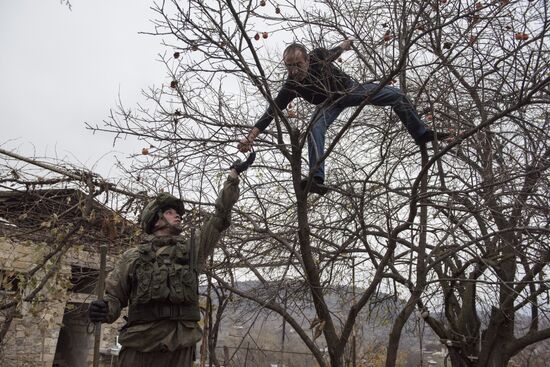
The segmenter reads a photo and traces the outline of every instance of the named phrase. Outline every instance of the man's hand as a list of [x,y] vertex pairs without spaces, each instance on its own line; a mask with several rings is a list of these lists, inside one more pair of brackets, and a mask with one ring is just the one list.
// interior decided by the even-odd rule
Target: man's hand
[[245,153],[251,151],[253,142],[260,133],[260,131],[257,127],[253,127],[250,131],[247,136],[241,139],[237,146],[237,149],[241,152]]
[[256,154],[255,152],[252,152],[249,156],[246,161],[242,162],[240,159],[234,162],[230,168],[230,169],[234,170],[239,174],[249,168],[255,160]]
[[96,300],[92,301],[89,307],[88,312],[90,321],[95,322],[105,322],[107,319],[108,310],[108,306],[106,302],[102,300]]
[[245,137],[238,143],[237,148],[240,152],[241,152],[245,153],[251,151],[253,141],[248,138],[249,137]]
[[350,50],[353,42],[353,40],[349,39],[347,39],[343,41],[340,46],[344,51]]

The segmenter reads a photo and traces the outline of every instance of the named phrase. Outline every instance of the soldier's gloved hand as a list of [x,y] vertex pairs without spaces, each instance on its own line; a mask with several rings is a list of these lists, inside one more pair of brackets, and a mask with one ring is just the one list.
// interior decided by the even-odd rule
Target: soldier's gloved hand
[[95,322],[104,322],[107,320],[108,310],[108,306],[106,302],[102,300],[95,300],[91,302],[91,303],[88,310],[88,313],[90,321]]
[[249,168],[255,160],[256,155],[255,151],[254,153],[253,151],[243,163],[240,159],[234,162],[230,168],[231,169],[235,169],[235,171],[239,174]]

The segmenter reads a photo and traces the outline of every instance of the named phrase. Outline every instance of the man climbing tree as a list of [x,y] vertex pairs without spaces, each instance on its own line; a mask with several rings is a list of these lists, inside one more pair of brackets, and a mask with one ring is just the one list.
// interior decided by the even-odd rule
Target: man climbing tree
[[[437,137],[441,141],[448,138],[449,134],[441,132],[436,134],[433,130],[427,129],[414,107],[402,91],[397,88],[386,86],[381,87],[376,83],[368,83],[360,84],[337,67],[332,63],[345,51],[351,49],[352,40],[345,40],[337,47],[329,50],[322,48],[318,48],[309,53],[303,45],[296,43],[290,45],[283,51],[283,60],[289,76],[274,100],[278,109],[285,109],[294,98],[300,97],[317,106],[311,119],[310,130],[308,134],[308,147],[309,169],[317,169],[313,176],[310,191],[323,196],[327,190],[323,185],[325,176],[324,163],[319,161],[325,152],[325,137],[327,129],[345,108],[359,105],[367,99],[369,103],[378,106],[391,106],[418,145],[432,141]],[[245,137],[239,141],[238,148],[241,152],[249,152],[254,141],[260,133],[266,129],[275,116],[275,109],[271,105]],[[307,179],[302,179],[300,188],[305,189],[308,185]]]

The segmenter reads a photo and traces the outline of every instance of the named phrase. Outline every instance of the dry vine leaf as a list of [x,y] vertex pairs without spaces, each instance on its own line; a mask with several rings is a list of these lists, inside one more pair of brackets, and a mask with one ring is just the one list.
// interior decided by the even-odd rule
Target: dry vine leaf
[[325,321],[323,320],[321,320],[318,324],[316,328],[315,329],[313,337],[313,341],[315,341],[322,333],[325,325]]
[[316,317],[315,317],[310,324],[310,329],[312,329],[319,324],[319,319]]

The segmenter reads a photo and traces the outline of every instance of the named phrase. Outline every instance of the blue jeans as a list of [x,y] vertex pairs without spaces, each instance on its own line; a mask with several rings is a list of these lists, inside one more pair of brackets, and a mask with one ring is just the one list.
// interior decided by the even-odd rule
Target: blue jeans
[[[328,105],[324,103],[320,105],[315,111],[312,117],[312,127],[308,135],[308,148],[309,168],[312,169],[325,152],[325,137],[327,129],[345,108],[360,105],[365,99],[369,92],[380,86],[376,83],[366,83],[361,85],[355,82],[350,85],[351,91],[346,95]],[[425,124],[420,118],[416,110],[409,100],[401,90],[397,88],[388,86],[384,86],[376,95],[370,97],[369,103],[378,106],[391,106],[393,110],[398,116],[405,126],[411,136],[416,139],[423,135],[426,131]],[[324,160],[314,175],[324,181]]]

